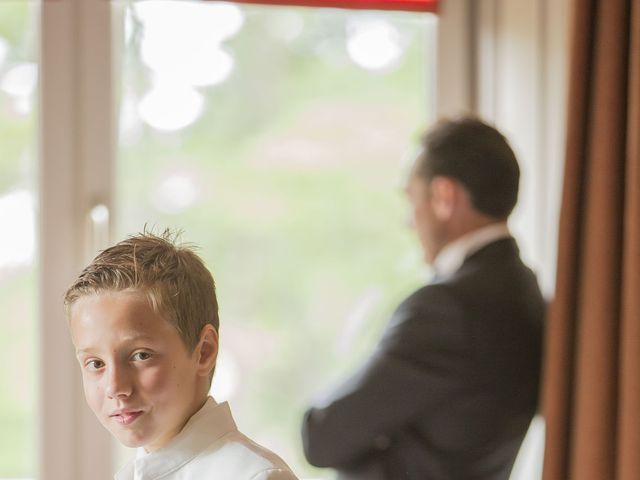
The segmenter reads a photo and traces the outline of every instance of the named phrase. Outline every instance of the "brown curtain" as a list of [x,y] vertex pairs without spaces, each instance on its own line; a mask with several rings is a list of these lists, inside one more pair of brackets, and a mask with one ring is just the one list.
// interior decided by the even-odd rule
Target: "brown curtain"
[[574,0],[573,37],[570,80],[566,160],[559,243],[556,296],[548,318],[543,403],[547,429],[543,480],[640,480],[640,0]]

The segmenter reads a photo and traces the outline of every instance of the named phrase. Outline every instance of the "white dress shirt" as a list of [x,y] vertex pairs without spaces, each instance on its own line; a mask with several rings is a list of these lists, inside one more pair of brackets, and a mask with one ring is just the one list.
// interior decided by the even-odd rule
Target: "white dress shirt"
[[191,417],[181,432],[164,447],[148,454],[142,449],[138,449],[138,454],[115,475],[116,480],[298,480],[283,460],[272,452],[257,444],[238,431],[227,403],[218,404],[210,396],[203,407]]
[[465,259],[485,246],[500,239],[512,237],[506,224],[501,222],[489,225],[462,236],[446,245],[438,254],[433,263],[433,267],[438,278],[445,278],[456,272],[462,265]]

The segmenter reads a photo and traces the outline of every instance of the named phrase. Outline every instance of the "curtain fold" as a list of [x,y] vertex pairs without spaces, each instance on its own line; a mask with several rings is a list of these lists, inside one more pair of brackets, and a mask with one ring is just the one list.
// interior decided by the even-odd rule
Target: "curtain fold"
[[566,159],[559,239],[556,295],[548,318],[543,401],[547,427],[543,480],[640,480],[640,95],[640,0],[575,0],[568,114]]
[[625,229],[623,258],[628,259],[623,268],[623,284],[628,287],[622,291],[622,309],[620,371],[621,380],[618,425],[618,442],[619,446],[617,460],[619,467],[619,479],[640,479],[640,290],[640,57],[640,2],[636,1],[632,3],[630,15],[631,24],[629,57],[630,61],[628,89],[629,93],[627,152],[629,161],[626,166]]

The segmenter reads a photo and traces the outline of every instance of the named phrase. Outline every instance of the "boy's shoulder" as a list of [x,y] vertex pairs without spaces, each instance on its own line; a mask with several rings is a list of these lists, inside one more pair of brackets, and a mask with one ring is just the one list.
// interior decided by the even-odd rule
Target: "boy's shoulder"
[[206,478],[207,472],[216,472],[216,478],[234,480],[238,479],[257,480],[267,479],[272,480],[292,480],[296,478],[282,458],[273,452],[260,445],[239,431],[232,416],[229,405],[225,402],[218,404],[210,397],[204,407],[194,416],[185,429],[185,433],[193,435],[193,445],[200,449],[200,453],[192,460],[192,467],[198,471],[194,478]]
[[258,444],[237,430],[228,433],[224,436],[211,444],[193,460],[194,478],[206,478],[207,473],[216,472],[216,478],[235,480],[296,480],[295,476],[284,460],[274,453]]

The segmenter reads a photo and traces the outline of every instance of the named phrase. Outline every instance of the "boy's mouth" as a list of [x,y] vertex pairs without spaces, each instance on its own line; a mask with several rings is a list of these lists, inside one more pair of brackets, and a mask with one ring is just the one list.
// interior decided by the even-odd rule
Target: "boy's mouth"
[[110,415],[115,421],[124,426],[127,426],[131,424],[140,416],[144,413],[142,410],[135,411],[131,410],[126,410],[122,411],[117,411]]

